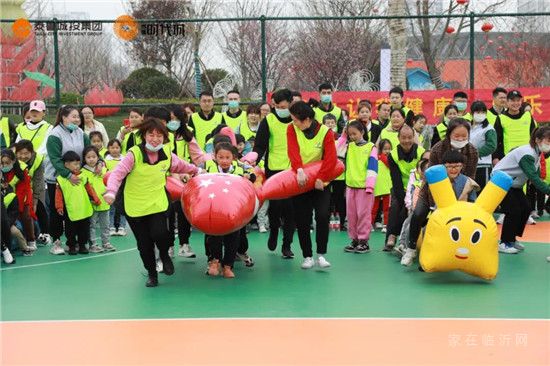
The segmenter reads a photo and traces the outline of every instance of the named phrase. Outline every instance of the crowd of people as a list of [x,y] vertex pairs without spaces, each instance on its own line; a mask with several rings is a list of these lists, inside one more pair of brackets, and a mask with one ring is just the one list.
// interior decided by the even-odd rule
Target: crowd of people
[[[234,264],[237,259],[251,268],[255,263],[248,253],[247,231],[254,228],[267,235],[267,248],[274,252],[280,244],[282,259],[293,259],[293,237],[296,230],[303,260],[300,268],[331,267],[327,258],[330,230],[334,220],[341,231],[347,231],[351,242],[343,250],[353,253],[368,253],[371,249],[369,241],[372,230],[380,230],[386,235],[383,250],[401,256],[401,265],[410,266],[417,255],[417,242],[436,204],[423,177],[427,167],[444,164],[458,200],[473,201],[489,180],[492,171],[502,171],[513,177],[513,185],[501,204],[499,221],[503,226],[499,246],[500,253],[515,254],[525,249],[519,241],[525,227],[550,210],[550,174],[547,170],[550,159],[550,126],[538,126],[518,90],[494,89],[492,107],[479,100],[469,103],[467,93],[457,92],[437,123],[431,126],[424,115],[414,113],[403,104],[404,91],[396,86],[389,91],[387,100],[375,106],[368,99],[358,102],[356,120],[348,120],[346,112],[332,102],[333,88],[329,82],[319,85],[319,99],[303,100],[299,92],[281,89],[272,94],[270,103],[249,105],[243,110],[238,90],[228,92],[226,112],[214,111],[214,96],[207,91],[200,94],[198,111],[193,104],[155,106],[143,111],[133,107],[116,135],[109,137],[103,124],[94,119],[94,108],[87,106],[80,109],[71,105],[60,107],[53,125],[45,121],[46,105],[42,100],[32,101],[22,109],[23,121],[16,125],[6,117],[1,118],[2,214],[2,253],[5,264],[14,263],[14,250],[31,257],[41,246],[50,245],[49,252],[54,255],[71,255],[117,251],[110,241],[111,236],[125,236],[127,224],[135,237],[140,256],[148,275],[146,287],[158,286],[158,272],[174,274],[173,256],[196,258],[189,241],[192,229],[179,201],[170,202],[165,186],[168,175],[186,182],[193,176],[206,173],[234,174],[255,182],[255,167],[263,168],[267,179],[284,170],[293,169],[300,187],[308,182],[303,167],[312,162],[322,162],[312,190],[289,199],[266,201],[248,226],[223,236],[204,235],[205,252],[208,262],[207,275],[235,278]],[[329,173],[339,158],[345,165],[345,173],[333,180]],[[315,249],[312,242],[312,230],[315,234]],[[111,171],[107,184],[103,177]]]

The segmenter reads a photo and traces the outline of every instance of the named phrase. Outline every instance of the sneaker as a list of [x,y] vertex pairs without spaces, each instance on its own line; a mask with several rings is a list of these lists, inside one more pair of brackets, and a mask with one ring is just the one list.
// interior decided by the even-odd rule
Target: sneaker
[[538,214],[537,211],[535,211],[535,210],[531,212],[530,215],[533,219],[539,219],[541,215]]
[[242,261],[243,261],[246,267],[252,267],[254,266],[254,262],[252,258],[246,253],[243,254],[237,253],[237,258]]
[[497,220],[496,221],[497,224],[502,225],[504,220],[505,216],[504,214],[500,214]]
[[324,257],[325,256],[319,256],[317,262],[320,268],[329,268],[331,266],[330,262],[327,261]]
[[30,250],[22,250],[23,257],[24,256],[32,256],[34,255],[34,251]]
[[220,265],[219,260],[215,259],[214,259],[209,262],[208,271],[208,275],[211,276],[218,276],[219,274],[219,267]]
[[345,252],[349,252],[351,253],[355,252],[355,248],[358,246],[359,242],[358,240],[353,239],[351,243],[345,247],[344,246],[344,250]]
[[113,227],[112,226],[109,230],[109,235],[112,236],[117,236],[117,230]]
[[413,262],[415,257],[416,257],[417,253],[416,249],[413,249],[407,248],[402,258],[401,259],[401,265],[405,266],[409,266],[412,265]]
[[361,240],[357,246],[355,248],[355,253],[360,253],[358,254],[367,253],[370,251],[370,248],[367,241],[365,240]]
[[196,255],[192,250],[191,246],[188,244],[185,244],[181,245],[179,250],[178,252],[178,256],[189,258],[195,258],[196,256]]
[[169,258],[174,258],[174,246],[170,246],[168,250],[168,255],[171,257]]
[[515,248],[514,244],[513,243],[501,242],[500,244],[499,242],[498,250],[500,253],[511,254],[515,254],[519,253],[519,250]]
[[268,240],[268,248],[270,251],[274,251],[275,250],[277,246],[278,232],[275,232],[271,231]]
[[105,250],[101,247],[95,244],[94,244],[90,246],[89,251],[91,253],[100,253],[104,251]]
[[127,234],[125,229],[121,227],[117,230],[117,236],[126,236]]
[[267,228],[263,225],[259,225],[259,232],[261,233],[265,233],[267,232]]
[[79,248],[78,253],[81,254],[89,254],[89,250],[87,249],[86,245],[79,245]]
[[67,253],[70,255],[77,255],[78,253],[77,248],[76,250],[76,246],[70,246],[72,247],[68,247]]
[[381,230],[381,233],[386,233],[387,231],[387,229],[385,225]]
[[530,225],[535,225],[536,223],[535,219],[530,215],[527,221],[527,224]]
[[37,239],[37,243],[39,246],[43,246],[51,244],[52,240],[51,241],[51,236],[48,234],[42,233],[44,234],[40,234]]
[[64,255],[65,253],[65,252],[62,247],[61,244],[60,240],[56,240],[53,245],[51,249],[50,248],[50,253],[54,255]]
[[546,258],[546,259],[549,263],[550,261],[550,256],[549,256],[547,257]]
[[376,222],[374,226],[376,230],[377,229],[382,229],[384,225],[382,223],[378,222]]
[[38,250],[37,249],[36,241],[29,241],[27,244],[28,249],[32,251]]
[[156,263],[156,269],[158,273],[162,273],[163,271],[163,264],[161,260],[159,259],[161,258],[157,258]]
[[395,235],[389,235],[387,240],[384,246],[383,251],[387,252],[391,252],[393,249],[395,245],[396,237]]
[[301,268],[304,269],[311,269],[314,265],[315,264],[313,258],[311,257],[305,257],[301,265]]
[[231,266],[225,265],[223,267],[223,277],[226,278],[234,278],[235,276],[234,272],[232,270]]
[[111,244],[109,243],[105,243],[107,244],[103,244],[103,250],[108,252],[115,251],[116,251],[116,247],[115,247]]
[[148,275],[148,279],[145,285],[147,287],[157,287],[158,285],[158,276],[156,275]]
[[2,251],[2,255],[3,261],[7,264],[11,264],[15,262],[14,258],[9,250],[9,249],[6,248],[6,249]]
[[290,248],[283,248],[282,251],[282,258],[285,259],[292,259],[294,258],[294,254],[291,250]]
[[516,241],[514,242],[513,243],[513,247],[519,251],[521,251],[525,250],[525,246],[521,243]]
[[397,245],[399,246],[394,247],[393,252],[395,254],[401,257],[405,254],[406,250],[406,246],[402,244]]
[[168,276],[170,276],[174,274],[175,273],[175,269],[172,261],[169,255],[163,262],[162,260],[163,266],[163,273]]

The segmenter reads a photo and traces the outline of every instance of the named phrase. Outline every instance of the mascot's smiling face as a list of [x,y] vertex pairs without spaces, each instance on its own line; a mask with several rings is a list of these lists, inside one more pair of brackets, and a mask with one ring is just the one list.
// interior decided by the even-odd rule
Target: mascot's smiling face
[[475,203],[457,201],[453,191],[444,166],[440,165],[429,168],[426,172],[426,179],[438,208],[430,217],[422,243],[420,254],[420,263],[425,272],[436,272],[458,270],[488,280],[494,279],[498,271],[498,231],[492,213],[505,196],[512,183],[512,179],[504,173],[498,172],[493,176]]

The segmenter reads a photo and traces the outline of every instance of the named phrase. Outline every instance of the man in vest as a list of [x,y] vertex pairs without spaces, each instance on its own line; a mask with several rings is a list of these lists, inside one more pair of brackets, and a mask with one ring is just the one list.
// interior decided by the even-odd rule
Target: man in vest
[[[272,98],[272,102],[274,106],[274,112],[270,113],[261,121],[257,132],[253,151],[258,154],[258,159],[256,163],[259,164],[265,153],[265,171],[267,179],[279,172],[287,169],[291,166],[287,151],[287,127],[292,121],[289,110],[292,99],[291,91],[287,89],[282,89],[273,93]],[[283,258],[289,259],[295,257],[291,250],[291,246],[294,230],[294,211],[291,199],[270,201],[268,212],[270,228],[270,235],[268,241],[268,248],[274,252],[277,246],[279,228],[281,225],[281,218],[283,222],[283,237],[282,254]]]
[[206,142],[206,137],[220,124],[225,123],[224,118],[222,114],[213,110],[214,106],[214,102],[213,93],[204,90],[199,96],[199,104],[202,111],[193,113],[189,120],[188,126],[189,125],[195,133],[195,135],[198,145],[204,150]]
[[492,97],[493,99],[492,106],[487,112],[487,119],[491,125],[495,126],[494,125],[498,116],[506,109],[507,105],[507,90],[501,87],[496,87],[492,92]]
[[468,97],[466,93],[461,91],[457,91],[453,96],[453,104],[457,107],[459,116],[471,122],[472,118],[471,113],[467,112],[468,104]]
[[7,116],[2,116],[2,113],[0,109],[0,149],[4,149],[7,148],[15,142],[17,135],[15,128],[10,122]]
[[375,124],[378,124],[381,128],[381,130],[385,129],[388,125],[390,121],[391,104],[387,103],[388,102],[383,102],[378,105],[377,110],[377,119],[371,121]]
[[391,105],[391,109],[401,109],[405,114],[405,123],[412,127],[413,120],[414,116],[414,112],[404,105],[403,102],[404,93],[401,87],[396,86],[389,90],[389,97]]
[[531,133],[538,126],[529,111],[521,112],[522,96],[518,90],[512,90],[507,95],[507,101],[508,109],[497,117],[494,127],[497,134],[497,148],[494,157],[493,163],[495,164],[513,149],[519,146],[529,144]]
[[17,135],[16,143],[20,140],[28,140],[32,142],[34,149],[36,153],[44,155],[47,153],[46,148],[47,137],[48,137],[53,127],[43,119],[45,115],[46,107],[44,102],[40,100],[33,100],[29,106],[29,112],[32,120],[22,122],[16,127]]
[[330,113],[334,115],[337,119],[337,133],[341,134],[346,124],[341,108],[333,105],[332,100],[333,88],[332,84],[328,83],[324,83],[319,86],[320,102],[319,106],[314,108],[315,116],[315,120],[319,123],[323,124],[323,118],[326,114]]
[[223,113],[223,118],[226,124],[230,127],[235,131],[243,122],[246,123],[247,119],[246,111],[241,110],[239,106],[240,102],[240,93],[236,90],[230,90],[227,95],[227,104],[229,109]]

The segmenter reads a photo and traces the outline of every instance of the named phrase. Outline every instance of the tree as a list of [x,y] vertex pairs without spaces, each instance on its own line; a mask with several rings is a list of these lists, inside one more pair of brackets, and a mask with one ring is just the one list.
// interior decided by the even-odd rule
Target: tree
[[[389,39],[391,51],[391,61],[390,65],[391,83],[392,86],[398,86],[406,90],[406,74],[407,40],[406,23],[405,19],[388,19],[389,31]],[[405,0],[389,0],[388,9],[388,16],[401,16],[406,15],[406,4]]]
[[219,81],[225,78],[228,74],[226,70],[218,68],[214,68],[216,69],[207,69],[202,73],[201,78],[201,84],[204,86],[208,86],[203,89],[206,89],[213,90],[215,84]]
[[[286,74],[285,85],[297,90],[316,90],[318,85],[322,82],[329,81],[338,89],[345,90],[350,75],[361,70],[377,71],[379,66],[380,58],[379,52],[383,22],[370,20],[317,20],[313,21],[302,21],[298,26],[292,37],[292,47],[285,58],[290,63]],[[363,16],[373,14],[378,5],[378,1],[362,0],[322,0],[318,1],[305,2],[304,14],[315,16],[325,16],[330,13],[345,16]]]

